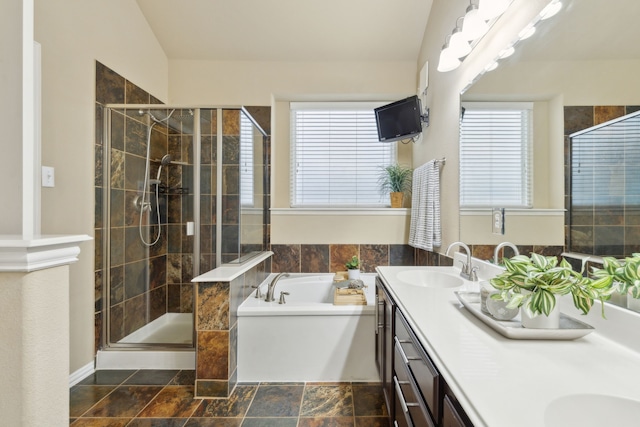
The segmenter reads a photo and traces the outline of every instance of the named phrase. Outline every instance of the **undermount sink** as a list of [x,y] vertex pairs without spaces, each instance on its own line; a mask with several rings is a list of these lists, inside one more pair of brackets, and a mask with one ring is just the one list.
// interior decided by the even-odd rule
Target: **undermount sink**
[[398,280],[407,284],[424,287],[447,288],[459,287],[463,285],[464,281],[458,276],[450,272],[439,271],[432,269],[412,269],[400,272],[396,276]]
[[557,398],[548,405],[544,415],[544,427],[564,427],[569,426],[592,427],[612,426],[619,427],[633,427],[638,426],[640,415],[640,401],[614,396],[591,394],[577,394]]

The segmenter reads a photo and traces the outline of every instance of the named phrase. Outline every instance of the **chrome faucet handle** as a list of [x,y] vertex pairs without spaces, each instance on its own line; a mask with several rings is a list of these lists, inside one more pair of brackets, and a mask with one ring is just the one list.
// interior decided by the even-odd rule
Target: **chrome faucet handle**
[[479,267],[475,266],[473,267],[472,267],[470,275],[470,280],[476,282],[474,281],[478,281],[477,270],[478,272]]
[[289,292],[281,291],[280,293],[279,304],[284,304],[286,303],[285,299],[285,295],[289,295]]
[[263,297],[263,296],[261,292],[260,287],[259,285],[252,285],[251,287],[256,289],[255,295],[256,296],[254,297],[258,299]]

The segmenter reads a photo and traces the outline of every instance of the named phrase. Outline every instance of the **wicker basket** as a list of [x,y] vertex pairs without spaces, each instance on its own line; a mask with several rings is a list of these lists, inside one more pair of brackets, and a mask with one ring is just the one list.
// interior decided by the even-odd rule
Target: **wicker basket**
[[367,305],[366,297],[362,289],[336,288],[334,292],[334,298],[333,305]]

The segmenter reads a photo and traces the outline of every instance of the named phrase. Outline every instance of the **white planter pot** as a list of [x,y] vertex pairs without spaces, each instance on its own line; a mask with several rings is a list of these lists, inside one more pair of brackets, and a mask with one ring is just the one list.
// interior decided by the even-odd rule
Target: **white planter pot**
[[560,312],[559,305],[557,302],[554,308],[549,315],[539,314],[534,315],[529,308],[528,305],[521,307],[520,313],[521,315],[521,322],[523,327],[533,329],[559,329]]
[[348,279],[351,280],[360,279],[360,270],[358,269],[349,269],[348,272]]
[[628,309],[635,311],[640,312],[640,299],[633,298],[633,296],[629,294],[627,294],[627,300],[626,304]]

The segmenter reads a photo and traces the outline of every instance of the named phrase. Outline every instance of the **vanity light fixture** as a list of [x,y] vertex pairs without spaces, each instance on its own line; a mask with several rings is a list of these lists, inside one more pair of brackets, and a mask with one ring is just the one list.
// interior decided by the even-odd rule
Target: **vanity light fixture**
[[466,13],[464,17],[462,30],[465,37],[470,41],[477,39],[481,37],[489,30],[489,26],[483,18],[478,12],[478,7],[472,3],[466,8]]
[[451,71],[455,69],[460,66],[461,62],[459,59],[450,47],[450,42],[451,36],[449,35],[446,39],[445,43],[442,48],[439,59],[437,70],[441,72],[446,72]]
[[[456,25],[449,40],[449,47],[456,56],[456,57],[460,58],[464,57],[470,53],[472,49],[467,39],[464,35],[461,25],[456,24]],[[464,18],[460,17],[457,22]]]

